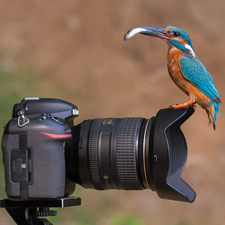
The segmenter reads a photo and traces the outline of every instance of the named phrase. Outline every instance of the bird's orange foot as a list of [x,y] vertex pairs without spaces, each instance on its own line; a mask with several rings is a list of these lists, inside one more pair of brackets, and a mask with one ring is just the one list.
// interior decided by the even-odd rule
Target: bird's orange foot
[[196,107],[195,103],[196,105],[196,101],[194,100],[188,100],[190,101],[180,104],[178,104],[170,106],[171,107],[175,109],[180,108],[187,107],[191,105],[194,107]]

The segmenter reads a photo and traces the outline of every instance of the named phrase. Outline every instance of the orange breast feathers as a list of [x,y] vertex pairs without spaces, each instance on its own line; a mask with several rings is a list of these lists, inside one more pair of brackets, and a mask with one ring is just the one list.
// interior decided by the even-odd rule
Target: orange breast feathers
[[168,62],[167,64],[169,73],[171,78],[178,87],[191,98],[194,98],[199,104],[201,106],[204,108],[210,103],[210,99],[193,85],[193,84],[184,77],[181,71],[180,64],[179,66],[179,61],[182,56],[184,56],[184,53],[181,51],[183,50],[175,49],[171,48],[168,53]]
[[168,63],[167,61],[168,71],[171,78],[178,87],[184,92],[188,95],[189,95],[189,91],[187,86],[191,83],[183,76],[183,75],[180,68],[179,62],[180,58],[185,54],[181,51],[183,50],[175,49],[170,49],[168,53]]

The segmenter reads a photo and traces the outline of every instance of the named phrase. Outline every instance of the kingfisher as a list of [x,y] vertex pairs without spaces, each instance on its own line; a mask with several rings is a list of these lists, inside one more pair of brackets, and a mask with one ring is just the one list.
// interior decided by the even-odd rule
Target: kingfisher
[[168,44],[169,48],[167,58],[167,65],[169,74],[171,78],[174,82],[183,92],[189,96],[189,101],[181,104],[177,104],[172,106],[174,109],[182,107],[195,106],[197,102],[202,108],[206,110],[209,119],[209,123],[212,123],[215,131],[216,127],[216,119],[219,114],[219,103],[222,103],[220,99],[219,94],[216,88],[213,80],[210,74],[205,67],[201,62],[197,56],[192,45],[191,39],[187,33],[183,30],[179,28],[172,26],[167,26],[164,28],[148,27],[142,26],[144,27],[136,27],[131,29],[125,34],[124,39],[125,41],[129,39],[133,36],[139,33],[145,35],[152,37],[159,38],[163,40]]

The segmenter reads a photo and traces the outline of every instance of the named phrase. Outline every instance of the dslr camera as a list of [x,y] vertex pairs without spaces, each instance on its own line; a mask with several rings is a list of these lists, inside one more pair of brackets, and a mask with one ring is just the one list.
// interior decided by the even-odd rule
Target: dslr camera
[[[79,124],[74,125],[74,120],[79,114],[77,107],[71,103],[57,99],[34,97],[26,97],[19,103],[14,105],[12,119],[6,124],[2,138],[2,147],[5,172],[5,189],[8,199],[1,200],[1,207],[5,207],[13,218],[20,207],[24,210],[41,207],[46,213],[41,214],[36,210],[36,218],[41,215],[48,215],[50,211],[45,208],[50,207],[56,207],[55,202],[61,202],[59,207],[80,205],[80,198],[71,197],[75,189],[75,184],[79,184],[85,188],[90,188],[100,190],[114,189],[131,190],[137,190],[150,189],[156,192],[160,198],[188,202],[193,202],[196,196],[194,190],[181,178],[187,159],[187,144],[180,127],[194,112],[194,108],[190,107],[178,109],[169,108],[159,110],[156,116],[147,119],[139,117],[127,118],[101,118],[85,120]],[[29,214],[25,213],[27,224],[31,224]]]

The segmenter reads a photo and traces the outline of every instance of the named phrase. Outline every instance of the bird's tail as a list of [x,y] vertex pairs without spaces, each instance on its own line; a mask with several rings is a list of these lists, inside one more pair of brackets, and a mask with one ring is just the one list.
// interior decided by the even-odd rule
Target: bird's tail
[[208,115],[209,120],[210,121],[208,122],[213,124],[214,131],[216,128],[216,119],[219,115],[220,110],[219,107],[219,103],[214,101],[213,101],[211,105],[210,106],[206,108],[206,111]]

